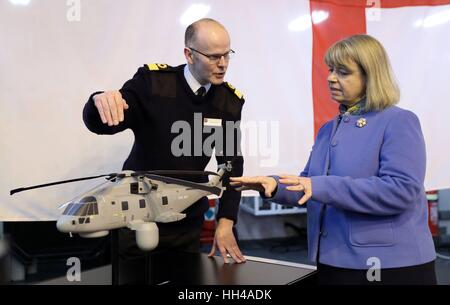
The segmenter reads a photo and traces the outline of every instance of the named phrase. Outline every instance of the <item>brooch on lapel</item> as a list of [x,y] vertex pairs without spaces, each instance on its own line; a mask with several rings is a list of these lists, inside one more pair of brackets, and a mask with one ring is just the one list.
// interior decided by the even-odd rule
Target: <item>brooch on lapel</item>
[[366,119],[365,118],[361,118],[357,120],[356,125],[356,126],[360,128],[364,127],[367,123]]

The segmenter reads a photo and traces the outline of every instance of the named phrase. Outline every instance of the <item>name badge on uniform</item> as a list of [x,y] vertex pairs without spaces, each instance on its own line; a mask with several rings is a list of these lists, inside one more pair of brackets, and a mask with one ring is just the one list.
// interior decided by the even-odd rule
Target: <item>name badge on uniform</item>
[[204,118],[203,121],[204,126],[219,127],[223,126],[222,125],[222,119],[206,118]]

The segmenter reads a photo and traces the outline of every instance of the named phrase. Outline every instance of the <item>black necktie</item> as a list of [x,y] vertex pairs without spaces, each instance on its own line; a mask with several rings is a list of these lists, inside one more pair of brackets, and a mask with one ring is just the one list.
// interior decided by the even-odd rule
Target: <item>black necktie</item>
[[204,97],[204,96],[206,93],[206,88],[202,86],[203,87],[201,87],[196,91],[196,95],[199,97]]

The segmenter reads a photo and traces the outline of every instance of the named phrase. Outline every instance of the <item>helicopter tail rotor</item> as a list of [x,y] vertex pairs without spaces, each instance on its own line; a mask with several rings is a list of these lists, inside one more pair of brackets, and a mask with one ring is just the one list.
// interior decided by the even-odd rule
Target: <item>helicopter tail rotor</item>
[[218,165],[218,169],[219,169],[217,174],[209,180],[209,184],[212,186],[221,186],[224,179],[230,174],[232,170],[232,166],[230,161],[229,161],[225,164],[226,163]]

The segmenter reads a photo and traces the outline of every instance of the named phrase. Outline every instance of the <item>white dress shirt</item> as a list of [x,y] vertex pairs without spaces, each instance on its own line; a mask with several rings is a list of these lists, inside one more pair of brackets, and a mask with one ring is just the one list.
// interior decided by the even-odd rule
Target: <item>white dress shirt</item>
[[[188,84],[193,92],[196,93],[199,88],[202,87],[202,86],[195,78],[190,71],[187,64],[186,65],[184,68],[184,76]],[[207,83],[209,84],[203,85],[204,86],[206,90],[205,94],[207,93],[211,86],[211,83]]]

